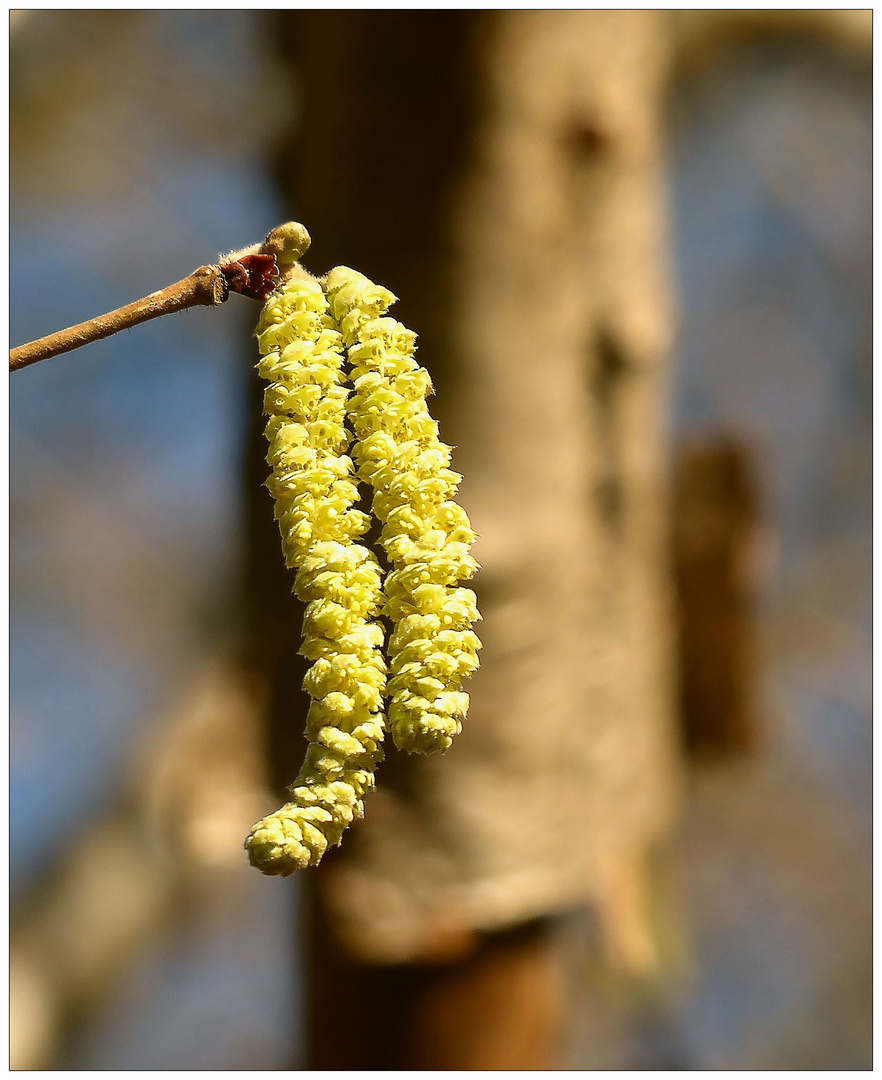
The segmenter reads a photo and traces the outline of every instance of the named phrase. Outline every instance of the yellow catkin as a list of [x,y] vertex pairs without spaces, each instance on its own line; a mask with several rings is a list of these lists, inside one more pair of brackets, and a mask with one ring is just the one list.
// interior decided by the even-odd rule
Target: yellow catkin
[[468,551],[475,538],[465,511],[453,500],[462,476],[450,469],[451,448],[438,440],[438,426],[428,412],[426,397],[433,390],[429,374],[414,360],[415,334],[385,314],[397,297],[350,268],[339,267],[329,273],[325,285],[332,315],[347,345],[354,390],[347,407],[356,438],[351,452],[361,476],[374,488],[373,511],[383,524],[380,540],[392,567],[386,579],[384,612],[395,625],[388,646],[391,676],[388,685],[388,724],[397,747],[411,752],[428,753],[448,750],[468,709],[468,695],[461,690],[464,680],[477,668],[480,640],[469,627],[480,618],[474,592],[457,584],[473,576],[479,567]]
[[285,875],[319,862],[326,849],[339,843],[344,829],[363,813],[363,796],[374,786],[374,771],[382,755],[386,669],[382,652],[383,628],[375,619],[382,604],[382,571],[372,551],[354,542],[368,527],[369,517],[353,507],[358,497],[351,459],[345,453],[350,438],[344,426],[348,391],[343,387],[341,334],[328,314],[328,303],[321,286],[297,266],[264,306],[257,330],[262,357],[257,371],[270,382],[263,407],[270,418],[266,428],[272,474],[267,484],[273,496],[287,564],[296,569],[295,592],[307,603],[302,654],[313,662],[303,684],[313,699],[305,724],[309,744],[302,769],[290,789],[291,801],[255,825],[245,843],[251,863],[266,874]]

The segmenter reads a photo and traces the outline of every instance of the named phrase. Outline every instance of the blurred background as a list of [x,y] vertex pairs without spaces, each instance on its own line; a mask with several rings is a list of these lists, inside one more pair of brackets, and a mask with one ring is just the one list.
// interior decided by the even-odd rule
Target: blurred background
[[[569,895],[523,915],[550,924],[550,947],[566,954],[563,995],[548,997],[555,1056],[536,1059],[540,1068],[862,1069],[871,1067],[871,730],[870,711],[871,123],[870,12],[584,13],[567,15],[568,72],[622,19],[655,65],[643,140],[654,149],[644,179],[658,201],[660,289],[672,317],[651,393],[661,424],[647,429],[664,548],[654,558],[671,639],[663,660],[672,689],[662,771],[676,793],[653,842],[652,962],[614,928],[625,897],[580,905]],[[284,1069],[318,1061],[309,1030],[316,964],[298,938],[308,884],[263,878],[247,866],[241,840],[297,769],[300,713],[288,706],[286,732],[273,731],[277,680],[260,666],[263,600],[279,581],[270,499],[260,487],[253,302],[235,296],[220,310],[192,309],[16,374],[11,386],[11,988],[13,1069]],[[11,12],[11,344],[18,344],[141,297],[295,216],[314,234],[314,272],[347,260],[402,293],[402,319],[443,354],[423,266],[481,265],[484,253],[451,244],[437,221],[408,235],[409,210],[376,241],[370,230],[372,199],[356,204],[335,172],[376,146],[393,173],[395,145],[409,164],[387,182],[426,190],[415,170],[438,151],[432,199],[469,232],[468,191],[483,161],[542,72],[523,41],[542,37],[553,58],[556,13],[275,13],[225,11]],[[457,129],[477,132],[451,165],[452,136],[429,121],[414,141],[378,120],[384,95],[430,94]],[[479,461],[455,364],[439,365],[437,409],[468,461]],[[571,134],[583,154],[631,135],[600,115]],[[426,78],[395,46],[412,36],[438,50]],[[591,171],[574,173],[573,231],[582,199],[596,197]],[[625,294],[645,269],[622,259],[617,285]],[[583,96],[605,101],[602,71]],[[490,1055],[473,1067],[519,1067]],[[588,241],[571,257],[595,265]]]

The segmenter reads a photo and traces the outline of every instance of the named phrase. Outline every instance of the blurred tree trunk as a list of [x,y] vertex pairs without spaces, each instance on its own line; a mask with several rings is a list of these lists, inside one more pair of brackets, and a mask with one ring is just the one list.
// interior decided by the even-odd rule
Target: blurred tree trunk
[[[670,309],[665,270],[660,103],[668,59],[661,14],[650,12],[297,12],[281,20],[283,49],[290,66],[296,121],[276,172],[292,211],[312,232],[311,268],[352,265],[402,295],[394,313],[420,334],[421,357],[436,382],[435,413],[465,475],[462,498],[481,536],[479,591],[486,648],[466,734],[442,762],[411,760],[390,750],[365,819],[318,871],[306,875],[307,1068],[554,1068],[562,1062],[564,971],[554,945],[554,913],[592,900],[600,905],[611,950],[625,966],[647,971],[655,964],[645,896],[621,898],[618,883],[645,880],[639,867],[670,822],[675,769],[665,547],[662,414]],[[281,560],[267,495],[260,491],[253,504],[249,588],[256,661],[275,686],[268,727],[271,763],[280,789],[295,774],[302,749],[298,611]],[[248,492],[265,471],[255,393]]]

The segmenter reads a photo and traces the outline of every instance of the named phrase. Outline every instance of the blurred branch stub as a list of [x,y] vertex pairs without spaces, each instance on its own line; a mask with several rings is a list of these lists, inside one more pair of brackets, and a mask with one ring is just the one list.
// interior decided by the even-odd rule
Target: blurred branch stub
[[679,451],[674,484],[674,563],[678,597],[680,706],[686,749],[697,757],[718,759],[757,752],[761,742],[756,700],[758,647],[755,617],[759,525],[757,485],[750,448],[737,438],[723,435],[692,440]]

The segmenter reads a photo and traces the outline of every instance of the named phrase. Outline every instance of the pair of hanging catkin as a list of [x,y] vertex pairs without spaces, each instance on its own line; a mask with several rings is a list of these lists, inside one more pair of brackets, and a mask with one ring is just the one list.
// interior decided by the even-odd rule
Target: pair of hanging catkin
[[[433,386],[427,372],[414,360],[415,334],[385,314],[397,297],[351,269],[339,266],[319,282],[296,264],[263,308],[257,331],[262,358],[257,371],[271,382],[265,393],[271,490],[287,565],[296,570],[294,591],[306,604],[302,655],[313,661],[303,685],[313,699],[306,719],[307,753],[302,769],[289,789],[292,801],[255,825],[245,843],[251,863],[266,874],[286,875],[319,862],[327,847],[339,844],[344,829],[363,814],[363,796],[373,788],[385,731],[384,702],[388,699],[388,725],[396,746],[409,752],[432,753],[449,749],[469,705],[461,684],[477,667],[480,641],[470,627],[479,617],[473,591],[457,586],[479,569],[468,550],[475,539],[466,513],[454,500],[461,476],[449,468],[451,448],[442,443],[425,401]],[[391,568],[385,574],[375,555],[358,541],[371,522],[359,509],[356,471],[373,489],[372,511],[382,524],[379,540]],[[382,614],[392,622],[385,653]],[[351,370],[344,372],[344,350]]]

